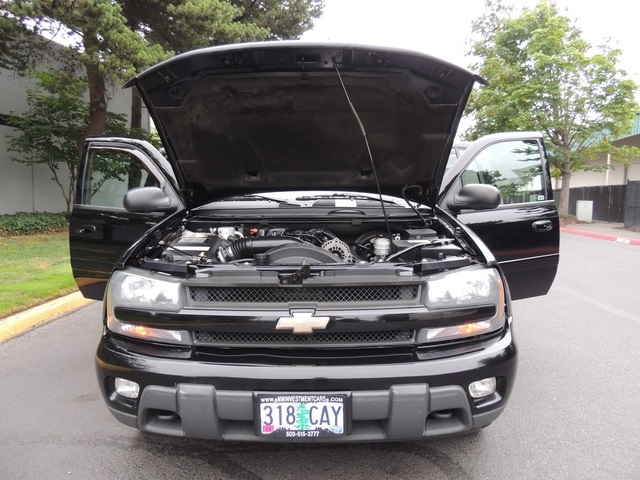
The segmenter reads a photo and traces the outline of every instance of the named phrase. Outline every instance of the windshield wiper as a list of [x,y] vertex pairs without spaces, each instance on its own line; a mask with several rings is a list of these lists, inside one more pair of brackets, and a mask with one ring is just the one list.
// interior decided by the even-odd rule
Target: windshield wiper
[[[380,202],[380,199],[378,198],[363,195],[349,194],[336,193],[332,194],[318,194],[298,197],[294,200],[300,201],[304,201],[326,199],[334,199],[357,200],[365,200],[375,202]],[[393,204],[397,204],[394,201],[386,199],[382,199],[383,202]]]
[[281,200],[259,195],[251,194],[246,194],[242,195],[235,195],[227,197],[222,198],[215,201],[227,201],[231,202],[238,201],[271,201],[279,204],[282,203],[287,203],[287,200]]

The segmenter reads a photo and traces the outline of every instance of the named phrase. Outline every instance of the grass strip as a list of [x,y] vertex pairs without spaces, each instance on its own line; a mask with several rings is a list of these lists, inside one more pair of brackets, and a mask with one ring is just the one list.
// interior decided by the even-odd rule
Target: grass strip
[[75,284],[70,265],[68,232],[60,232],[39,234],[24,236],[0,236],[0,318],[7,316],[76,290]]

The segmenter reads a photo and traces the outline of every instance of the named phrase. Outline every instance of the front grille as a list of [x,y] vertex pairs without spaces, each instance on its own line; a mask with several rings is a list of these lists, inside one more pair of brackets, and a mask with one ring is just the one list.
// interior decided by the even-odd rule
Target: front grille
[[370,286],[311,287],[292,288],[274,287],[190,287],[190,298],[192,302],[208,303],[212,302],[229,303],[269,303],[308,302],[331,303],[409,301],[416,300],[419,290],[419,285],[376,285]]
[[305,335],[286,333],[217,332],[199,331],[194,332],[196,343],[200,345],[235,346],[302,345],[344,345],[348,344],[369,345],[388,345],[409,344],[413,342],[415,332],[411,330],[388,330],[384,331],[350,332],[323,332]]

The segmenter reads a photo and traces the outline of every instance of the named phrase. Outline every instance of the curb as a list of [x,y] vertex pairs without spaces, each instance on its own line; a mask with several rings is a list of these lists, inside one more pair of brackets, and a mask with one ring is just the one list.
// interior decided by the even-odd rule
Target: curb
[[58,298],[46,303],[13,315],[0,320],[0,344],[5,342],[35,328],[81,308],[93,302],[93,300],[85,299],[79,291],[66,296]]
[[634,239],[612,235],[588,231],[567,227],[560,227],[560,232],[567,233],[594,238],[612,241],[629,245],[640,246],[640,239]]

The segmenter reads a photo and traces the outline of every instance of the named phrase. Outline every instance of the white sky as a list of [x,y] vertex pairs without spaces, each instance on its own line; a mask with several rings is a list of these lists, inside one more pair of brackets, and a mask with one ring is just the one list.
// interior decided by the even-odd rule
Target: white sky
[[[304,34],[301,40],[345,42],[397,47],[421,51],[465,67],[469,67],[470,59],[464,55],[467,49],[464,41],[470,37],[471,22],[484,12],[485,0],[325,0],[324,16],[317,20],[314,29]],[[607,37],[611,39],[611,45],[622,49],[620,66],[625,69],[631,78],[640,84],[640,35],[638,28],[637,3],[627,0],[609,0],[602,2],[591,0],[556,0],[560,13],[575,21],[575,25],[583,31],[583,38],[593,45],[602,44]],[[503,4],[510,4],[521,7],[534,7],[538,0],[503,0]]]

